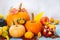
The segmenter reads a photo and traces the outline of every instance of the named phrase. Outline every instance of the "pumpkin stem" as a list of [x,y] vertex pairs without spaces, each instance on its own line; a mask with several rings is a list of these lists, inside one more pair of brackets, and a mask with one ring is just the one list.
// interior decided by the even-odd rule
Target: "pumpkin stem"
[[34,13],[32,13],[32,22],[34,22]]
[[18,9],[19,13],[21,11],[22,3],[20,3],[19,7],[19,11]]
[[18,24],[16,18],[15,20],[14,18],[14,22],[17,27]]

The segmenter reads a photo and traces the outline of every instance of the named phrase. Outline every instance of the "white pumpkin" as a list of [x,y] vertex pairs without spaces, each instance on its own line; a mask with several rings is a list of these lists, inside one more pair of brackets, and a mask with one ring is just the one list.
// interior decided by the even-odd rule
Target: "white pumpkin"
[[23,25],[19,25],[15,26],[17,25],[12,25],[9,30],[9,32],[10,36],[15,37],[22,37],[25,33],[25,27]]

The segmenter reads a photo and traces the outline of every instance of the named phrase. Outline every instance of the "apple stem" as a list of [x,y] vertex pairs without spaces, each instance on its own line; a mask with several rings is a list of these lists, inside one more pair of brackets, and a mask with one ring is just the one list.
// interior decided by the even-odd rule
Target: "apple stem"
[[19,7],[19,11],[18,9],[19,13],[21,11],[22,3],[20,3]]
[[32,13],[32,22],[34,22],[34,13]]

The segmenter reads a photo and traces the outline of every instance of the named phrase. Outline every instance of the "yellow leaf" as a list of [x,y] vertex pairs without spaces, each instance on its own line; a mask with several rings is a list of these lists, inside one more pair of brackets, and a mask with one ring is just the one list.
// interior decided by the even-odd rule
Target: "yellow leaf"
[[44,12],[41,12],[37,14],[34,18],[35,21],[40,21],[40,20],[44,14]]

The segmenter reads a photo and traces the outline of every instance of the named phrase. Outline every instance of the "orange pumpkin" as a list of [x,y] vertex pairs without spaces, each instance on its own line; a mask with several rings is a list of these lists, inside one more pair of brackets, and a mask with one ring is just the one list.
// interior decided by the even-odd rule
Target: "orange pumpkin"
[[[27,11],[25,10],[27,9],[22,8],[24,9],[22,9],[18,12],[14,13],[16,12],[12,10],[13,12],[12,14],[11,11],[9,15],[7,15],[6,19],[8,27],[9,26],[11,26],[11,24],[14,19],[23,18],[27,21],[28,20],[30,20],[30,18]],[[17,11],[16,8],[15,10]]]
[[23,18],[28,21],[29,19],[30,21],[30,18],[28,14],[29,13],[23,12],[19,12],[18,15],[19,18]]
[[38,32],[42,31],[42,24],[38,22],[35,22],[27,21],[25,25],[25,26],[27,30],[28,31],[32,31],[33,33],[38,34]]
[[39,22],[34,21],[34,18],[31,22],[31,20],[26,22],[25,26],[28,32],[29,31],[30,31],[34,33],[35,34],[39,34],[37,33],[41,32],[43,27],[41,23]]

